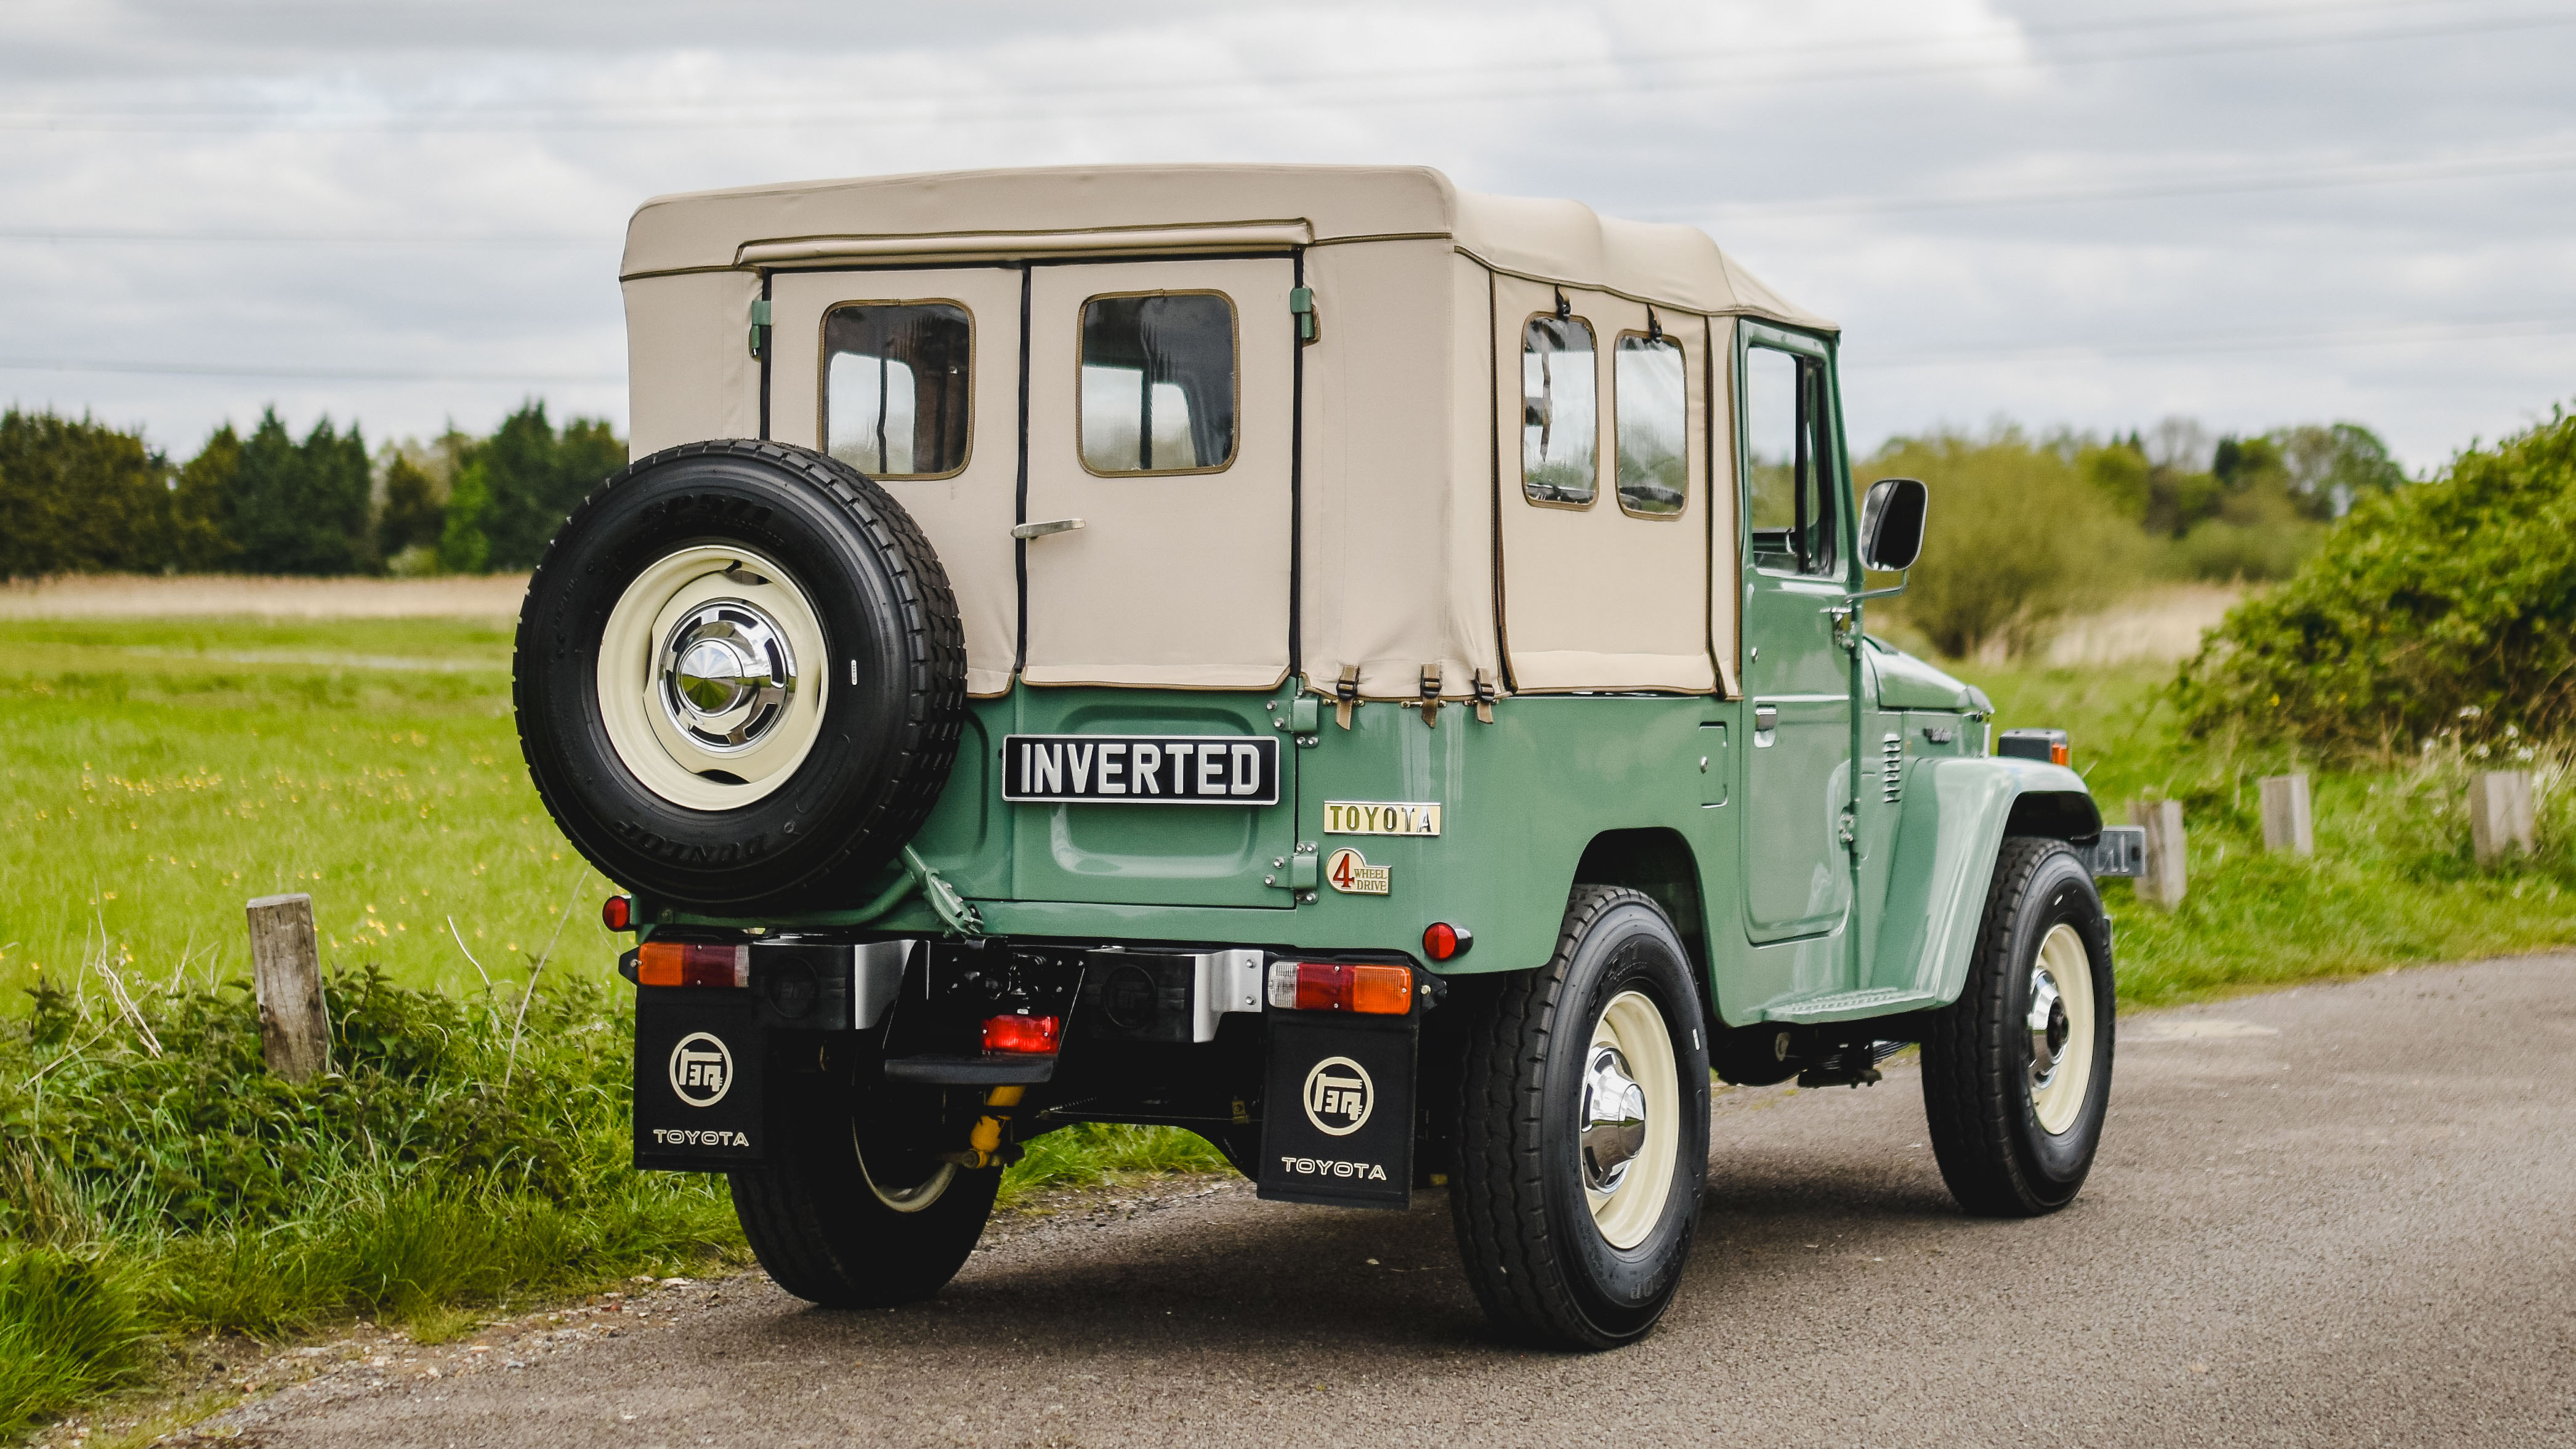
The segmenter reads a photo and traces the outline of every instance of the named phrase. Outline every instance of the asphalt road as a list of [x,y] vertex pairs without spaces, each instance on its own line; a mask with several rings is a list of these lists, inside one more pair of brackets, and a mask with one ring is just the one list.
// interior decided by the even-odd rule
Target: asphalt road
[[936,1303],[864,1315],[812,1311],[755,1277],[667,1288],[456,1350],[438,1362],[390,1349],[236,1412],[217,1425],[276,1446],[1027,1444],[1694,1444],[1879,1446],[2576,1444],[2576,956],[2554,956],[2419,970],[2134,1018],[2123,1025],[2107,1141],[2086,1193],[2064,1213],[2029,1223],[1965,1220],[1950,1204],[1929,1155],[1912,1071],[1870,1089],[1723,1093],[1700,1243],[1678,1304],[1648,1341],[1605,1357],[1526,1352],[1489,1338],[1456,1269],[1446,1206],[1434,1193],[1403,1215],[1260,1205],[1240,1185],[1023,1226],[989,1244]]

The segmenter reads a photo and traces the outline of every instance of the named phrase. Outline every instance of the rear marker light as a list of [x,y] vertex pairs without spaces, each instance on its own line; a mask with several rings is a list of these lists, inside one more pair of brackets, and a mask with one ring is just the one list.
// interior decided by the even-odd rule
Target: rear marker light
[[1472,947],[1473,937],[1469,930],[1442,922],[1427,927],[1423,935],[1424,954],[1433,962],[1444,962],[1464,954]]
[[631,898],[621,895],[614,895],[604,901],[601,912],[602,923],[611,932],[623,932],[633,928],[633,902]]
[[1366,1014],[1405,1014],[1410,1010],[1413,986],[1411,969],[1396,965],[1280,961],[1271,964],[1268,976],[1268,1002],[1275,1008],[1314,1011],[1345,1011]]
[[989,1052],[1051,1055],[1058,1051],[1060,1044],[1061,1018],[1054,1016],[1033,1016],[1007,1015],[986,1019],[983,1029],[983,1048]]
[[2070,765],[2071,747],[2064,741],[2053,741],[2050,747],[2050,763],[2060,766]]
[[637,978],[641,985],[663,987],[744,987],[748,985],[748,944],[723,945],[688,942],[647,942],[638,949]]

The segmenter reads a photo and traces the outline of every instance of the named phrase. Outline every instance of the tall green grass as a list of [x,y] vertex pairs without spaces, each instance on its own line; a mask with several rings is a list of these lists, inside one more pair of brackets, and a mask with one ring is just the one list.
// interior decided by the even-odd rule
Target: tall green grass
[[[2185,806],[2189,888],[2178,910],[2144,904],[2126,882],[2105,882],[2104,896],[2116,922],[2122,1000],[2143,1006],[2412,963],[2551,947],[2576,942],[2576,802],[2567,747],[2512,740],[2496,746],[2441,744],[2392,769],[2329,768],[2294,747],[2187,738],[2173,703],[2171,666],[2137,665],[2113,668],[1960,668],[1995,698],[1998,728],[2053,725],[2071,730],[2074,758],[2111,823],[2124,822],[2131,799],[2171,798]],[[2533,770],[2539,797],[2539,850],[2483,868],[2473,859],[2465,808],[2470,777],[2500,767]],[[2316,854],[2305,858],[2265,853],[2260,824],[2260,778],[2297,771],[2311,776]]]

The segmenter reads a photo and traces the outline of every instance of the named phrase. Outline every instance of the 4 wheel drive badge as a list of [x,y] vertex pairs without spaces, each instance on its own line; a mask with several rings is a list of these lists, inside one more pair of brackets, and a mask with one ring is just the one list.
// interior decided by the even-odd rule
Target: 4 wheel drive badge
[[1360,851],[1347,847],[1335,850],[1326,862],[1325,879],[1337,892],[1384,895],[1390,894],[1390,866],[1369,866]]
[[1374,1106],[1375,1089],[1367,1071],[1349,1057],[1334,1056],[1319,1061],[1308,1073],[1302,1095],[1305,1114],[1316,1129],[1330,1136],[1346,1136],[1359,1130],[1367,1121]]
[[713,1106],[724,1098],[733,1081],[733,1061],[728,1047],[718,1038],[706,1032],[695,1032],[681,1039],[673,1048],[669,1061],[669,1080],[675,1094],[684,1104],[701,1108]]

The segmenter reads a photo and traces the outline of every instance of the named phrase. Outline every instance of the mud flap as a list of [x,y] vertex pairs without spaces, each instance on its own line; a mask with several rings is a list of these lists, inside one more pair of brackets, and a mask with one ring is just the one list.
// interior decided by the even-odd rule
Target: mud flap
[[758,1004],[750,990],[642,987],[638,989],[634,1067],[634,1158],[637,1169],[720,1171],[765,1161],[764,1046],[768,1033],[758,1024]]
[[1346,1206],[1402,1209],[1410,1205],[1418,1015],[1378,1017],[1273,1010],[1267,1014],[1269,1033],[1258,1194],[1262,1199]]

